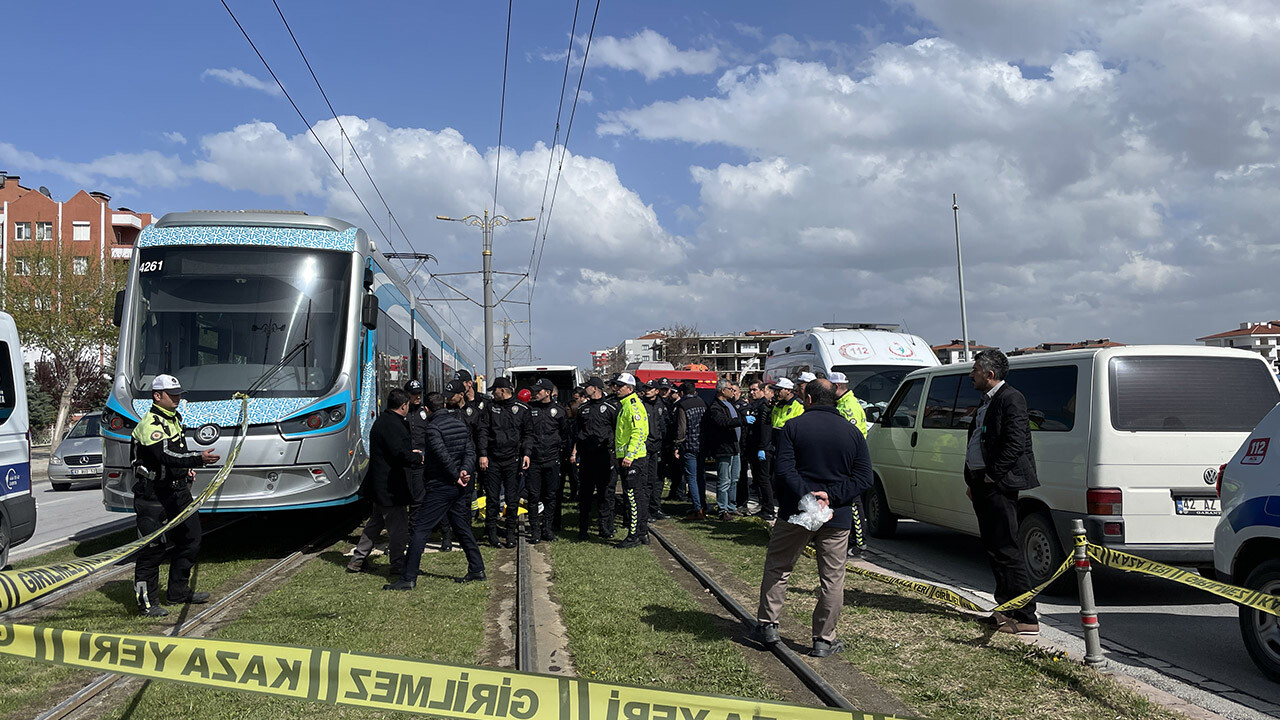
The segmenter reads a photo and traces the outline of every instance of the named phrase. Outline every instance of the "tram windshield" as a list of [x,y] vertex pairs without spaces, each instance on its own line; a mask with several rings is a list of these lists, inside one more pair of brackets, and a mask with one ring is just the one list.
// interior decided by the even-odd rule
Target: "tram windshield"
[[258,397],[305,397],[322,393],[333,387],[341,368],[347,318],[351,260],[350,254],[296,248],[230,247],[148,247],[140,250],[138,280],[134,296],[132,357],[121,358],[121,368],[128,368],[134,397],[150,397],[152,379],[161,372],[176,376],[192,401],[226,399],[236,392],[242,392],[304,341],[310,341],[266,382]]

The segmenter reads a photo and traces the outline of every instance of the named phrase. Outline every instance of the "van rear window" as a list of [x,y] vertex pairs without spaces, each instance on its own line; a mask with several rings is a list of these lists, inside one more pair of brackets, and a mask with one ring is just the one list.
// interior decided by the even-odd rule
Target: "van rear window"
[[1117,430],[1187,432],[1249,432],[1280,400],[1280,392],[1265,363],[1246,358],[1163,356],[1131,356],[1112,358],[1109,364],[1111,413],[1112,426]]

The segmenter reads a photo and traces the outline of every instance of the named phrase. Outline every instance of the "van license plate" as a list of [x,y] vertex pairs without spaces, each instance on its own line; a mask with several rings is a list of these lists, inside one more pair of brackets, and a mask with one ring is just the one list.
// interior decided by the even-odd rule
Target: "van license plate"
[[1176,513],[1180,515],[1191,515],[1214,516],[1220,515],[1219,500],[1215,497],[1175,497]]

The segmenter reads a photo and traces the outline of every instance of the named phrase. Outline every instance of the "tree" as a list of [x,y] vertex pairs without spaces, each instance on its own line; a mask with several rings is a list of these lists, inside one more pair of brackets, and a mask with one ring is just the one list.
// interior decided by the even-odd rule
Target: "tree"
[[126,270],[124,263],[108,262],[104,265],[91,249],[88,256],[73,257],[73,251],[59,242],[12,243],[4,290],[5,309],[13,316],[24,347],[41,355],[36,370],[38,383],[42,374],[48,374],[41,386],[57,400],[57,410],[53,438],[61,437],[73,408],[99,398],[91,398],[104,373],[113,368],[118,331],[112,324],[115,292],[123,286]]
[[662,341],[662,358],[673,365],[677,369],[685,369],[687,365],[699,363],[702,359],[699,347],[699,333],[696,326],[676,323],[660,331],[666,336]]
[[621,351],[622,345],[610,353],[605,368],[605,375],[610,376],[615,375],[625,371],[627,363],[625,353]]
[[37,382],[33,372],[27,375],[26,383],[29,419],[33,437],[42,440],[56,420],[57,412],[56,404],[48,393]]

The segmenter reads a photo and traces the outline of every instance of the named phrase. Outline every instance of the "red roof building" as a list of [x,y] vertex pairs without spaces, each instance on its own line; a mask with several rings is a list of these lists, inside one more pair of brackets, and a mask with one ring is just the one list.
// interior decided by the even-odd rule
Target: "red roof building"
[[[953,364],[968,361],[961,358],[964,348],[964,343],[962,339],[954,339],[949,344],[931,346],[932,350],[942,364]],[[969,340],[969,361],[979,351],[987,349],[999,349],[979,344],[975,341]]]
[[1196,340],[1210,347],[1226,347],[1250,350],[1259,353],[1268,359],[1275,367],[1280,368],[1280,320],[1264,322],[1243,322],[1235,329],[1198,338]]

